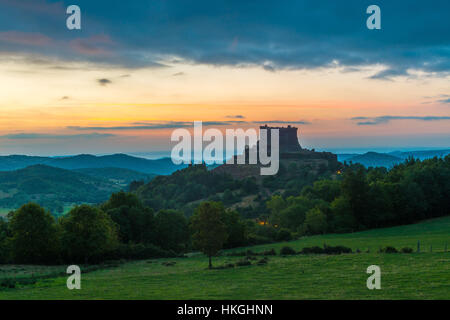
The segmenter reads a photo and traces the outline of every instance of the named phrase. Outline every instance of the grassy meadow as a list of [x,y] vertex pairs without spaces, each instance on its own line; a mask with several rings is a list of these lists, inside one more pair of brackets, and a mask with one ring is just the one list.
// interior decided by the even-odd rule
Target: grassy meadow
[[[344,245],[352,248],[354,252],[359,249],[361,253],[334,255],[316,255],[270,256],[267,264],[208,270],[207,265],[207,258],[200,254],[191,254],[189,258],[161,259],[127,262],[112,268],[103,269],[82,274],[81,289],[71,291],[66,288],[66,277],[59,276],[38,280],[36,284],[19,286],[15,289],[0,289],[0,299],[450,299],[450,252],[445,252],[446,243],[450,242],[450,216],[423,222],[419,224],[374,230],[349,234],[313,236],[285,243],[279,243],[229,250],[223,255],[213,259],[213,264],[217,266],[237,262],[241,257],[224,255],[231,252],[240,252],[249,249],[257,253],[274,247],[278,252],[281,247],[287,245],[299,250],[304,247],[330,245]],[[0,279],[43,273],[61,272],[61,267],[17,266],[0,266]],[[381,290],[368,290],[366,286],[367,277],[366,270],[369,265],[378,265],[381,269]],[[413,248],[415,253],[409,254],[393,254],[377,253],[378,249],[385,246],[392,246],[398,249],[405,247]],[[421,253],[416,253],[418,239],[421,244]],[[177,262],[172,266],[162,265],[168,261]]]

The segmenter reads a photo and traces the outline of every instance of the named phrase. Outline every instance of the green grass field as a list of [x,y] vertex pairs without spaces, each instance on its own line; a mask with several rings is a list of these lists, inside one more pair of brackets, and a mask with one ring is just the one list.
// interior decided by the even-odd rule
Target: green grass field
[[[66,276],[42,280],[33,285],[28,285],[14,289],[5,289],[0,292],[0,299],[450,299],[450,252],[444,252],[446,242],[450,242],[450,216],[413,225],[348,234],[309,237],[290,242],[251,247],[256,252],[272,248],[279,249],[284,245],[288,245],[298,250],[306,246],[329,244],[349,246],[354,250],[359,249],[364,253],[359,253],[330,256],[320,255],[270,256],[268,265],[254,265],[224,269],[207,270],[207,258],[197,253],[188,258],[162,259],[124,263],[115,268],[95,271],[82,275],[82,289],[70,291],[66,287]],[[366,270],[369,265],[379,265],[381,269],[381,290],[368,290],[366,286],[367,275]],[[410,254],[381,254],[376,252],[380,246],[393,246],[399,249],[407,246],[416,249],[418,239],[421,243],[421,252]],[[216,266],[239,261],[240,257],[221,256],[212,260]],[[15,266],[20,271],[30,273],[33,267]],[[161,264],[166,261],[176,261],[175,266],[165,266]],[[4,275],[12,273],[0,272],[0,279]],[[248,248],[242,248],[229,251],[242,251]]]

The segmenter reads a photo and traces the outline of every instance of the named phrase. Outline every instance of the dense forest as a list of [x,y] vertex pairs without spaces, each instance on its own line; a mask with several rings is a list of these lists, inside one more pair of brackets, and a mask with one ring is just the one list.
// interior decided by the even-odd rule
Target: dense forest
[[[57,218],[37,204],[31,203],[9,213],[6,219],[0,219],[0,263],[54,263],[73,262],[90,263],[113,259],[139,259],[181,255],[200,246],[207,247],[208,243],[198,241],[202,225],[219,226],[221,237],[220,248],[229,248],[291,239],[313,234],[351,232],[367,229],[412,223],[417,221],[450,214],[450,156],[421,161],[410,159],[388,170],[384,168],[365,168],[360,165],[346,164],[335,173],[325,167],[312,174],[294,165],[282,169],[277,176],[261,180],[249,178],[239,181],[227,176],[218,176],[201,165],[187,168],[165,177],[158,177],[147,184],[136,183],[130,192],[120,192],[112,194],[109,200],[97,206],[83,205],[74,207],[67,215]],[[252,207],[252,216],[244,215],[232,206],[236,198],[255,191],[259,193],[256,207]],[[194,208],[192,214],[186,216],[182,204]],[[270,195],[263,198],[263,191]]]

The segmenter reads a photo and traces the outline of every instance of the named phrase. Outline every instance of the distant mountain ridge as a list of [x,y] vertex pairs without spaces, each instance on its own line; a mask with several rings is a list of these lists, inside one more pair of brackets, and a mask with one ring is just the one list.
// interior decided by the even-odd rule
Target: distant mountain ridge
[[170,158],[164,158],[155,160],[151,160],[122,154],[118,154],[99,156],[84,154],[79,154],[81,155],[54,158],[50,157],[43,157],[19,155],[0,156],[0,171],[11,171],[20,169],[39,164],[70,170],[76,169],[99,168],[119,168],[137,171],[142,173],[164,175],[170,174],[175,171],[186,167],[186,165],[175,165]]
[[390,168],[395,165],[403,162],[407,159],[411,157],[422,160],[428,159],[436,157],[444,157],[450,153],[450,148],[445,150],[439,150],[409,151],[407,152],[397,151],[386,153],[368,152],[364,154],[338,154],[338,160],[342,162],[347,161],[345,162],[359,163],[367,167],[383,167]]

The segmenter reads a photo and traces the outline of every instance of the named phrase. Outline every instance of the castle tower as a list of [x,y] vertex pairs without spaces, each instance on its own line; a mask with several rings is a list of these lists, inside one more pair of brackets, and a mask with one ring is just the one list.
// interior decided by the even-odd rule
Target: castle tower
[[260,126],[260,130],[262,129],[266,129],[268,134],[267,133],[268,139],[268,144],[270,147],[271,137],[271,130],[275,129],[279,129],[279,142],[280,152],[294,152],[302,150],[302,149],[298,141],[298,137],[297,136],[298,132],[298,128],[290,125],[286,127],[269,127],[267,124],[263,126]]

